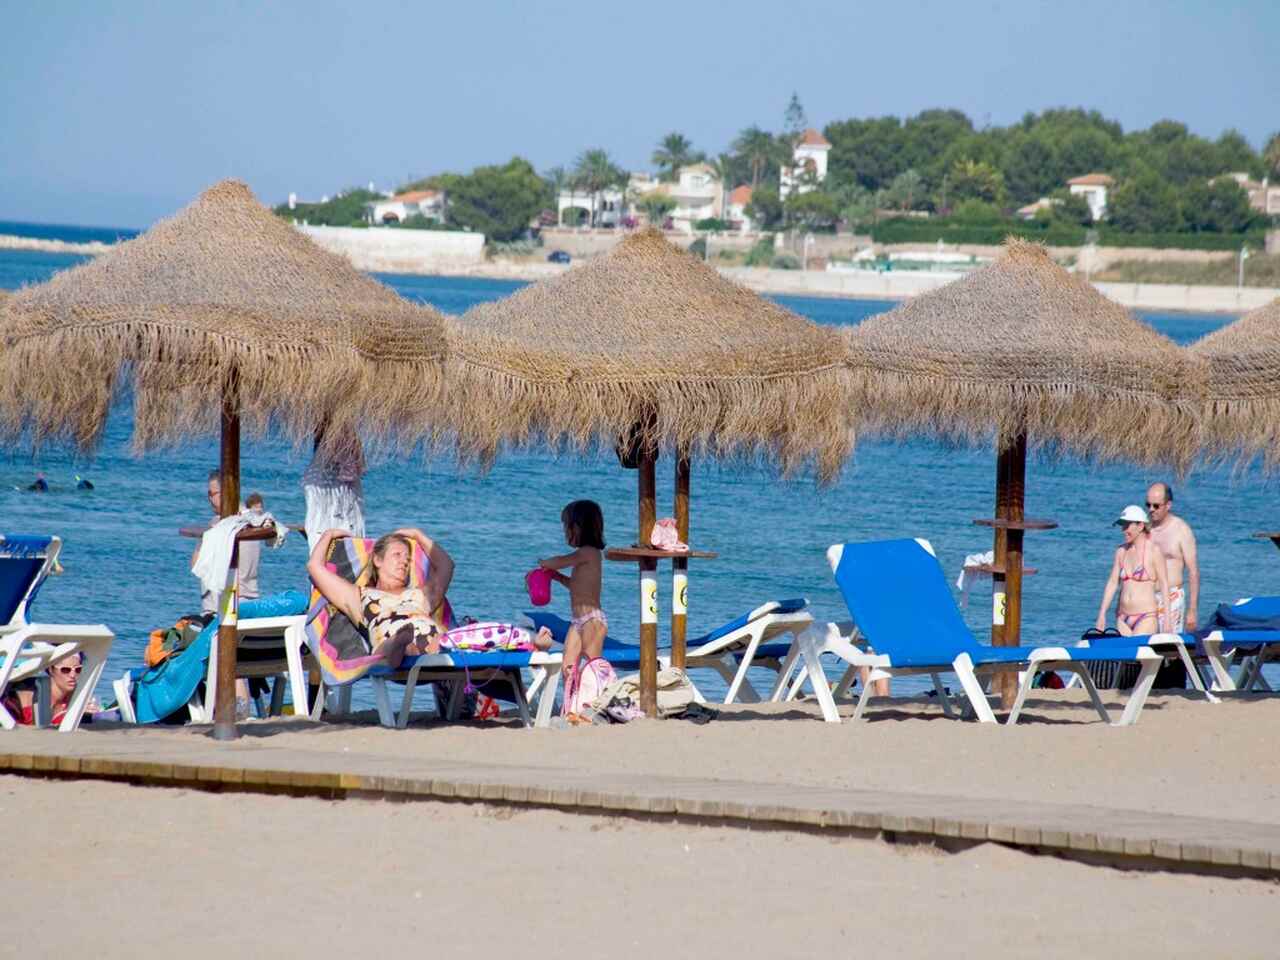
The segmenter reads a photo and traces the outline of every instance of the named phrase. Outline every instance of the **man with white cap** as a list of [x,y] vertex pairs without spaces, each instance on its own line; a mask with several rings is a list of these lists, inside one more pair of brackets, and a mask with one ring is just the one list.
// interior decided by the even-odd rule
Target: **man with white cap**
[[1180,633],[1196,629],[1198,625],[1199,574],[1196,538],[1188,523],[1172,513],[1173,492],[1168,483],[1158,482],[1150,485],[1146,495],[1146,505],[1150,518],[1150,537],[1164,557],[1168,574],[1168,591],[1158,596],[1157,601],[1165,615],[1169,631]]

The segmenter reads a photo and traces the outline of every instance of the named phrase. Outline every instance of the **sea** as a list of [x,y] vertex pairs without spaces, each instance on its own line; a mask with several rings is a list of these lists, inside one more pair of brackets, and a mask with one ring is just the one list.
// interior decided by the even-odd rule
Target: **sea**
[[[805,597],[819,621],[848,618],[824,557],[833,543],[891,537],[927,537],[951,580],[957,578],[966,555],[991,549],[991,532],[973,523],[993,513],[995,457],[991,448],[957,448],[919,440],[902,443],[863,441],[836,484],[821,488],[812,475],[782,480],[764,463],[723,466],[695,460],[691,480],[691,544],[719,557],[691,562],[689,596],[691,638],[772,599]],[[172,449],[138,455],[131,450],[132,411],[121,404],[112,411],[100,449],[89,459],[64,449],[8,451],[0,459],[0,532],[62,536],[64,573],[46,583],[34,606],[34,619],[49,622],[104,622],[118,635],[98,695],[110,700],[108,682],[139,663],[149,632],[199,608],[199,585],[189,571],[193,541],[179,537],[178,527],[207,522],[206,475],[219,464],[217,437],[202,437]],[[1175,509],[1197,532],[1202,572],[1201,615],[1239,597],[1280,593],[1280,552],[1252,532],[1280,529],[1276,489],[1255,466],[1201,468],[1180,482],[1156,469],[1042,458],[1033,453],[1028,466],[1026,515],[1057,520],[1057,529],[1027,533],[1026,561],[1039,571],[1024,581],[1024,642],[1070,641],[1093,625],[1119,533],[1111,523],[1126,504],[1143,503],[1146,486],[1157,479],[1173,482]],[[572,456],[532,451],[505,454],[487,473],[460,467],[446,456],[373,463],[364,481],[368,530],[372,535],[406,525],[421,527],[448,549],[457,563],[450,599],[460,614],[510,621],[529,607],[522,577],[539,558],[565,551],[559,513],[570,500],[589,497],[602,504],[610,544],[630,544],[637,534],[636,477],[609,456]],[[300,479],[308,453],[271,436],[246,440],[241,455],[243,492],[261,492],[268,510],[288,522],[302,522],[304,505]],[[517,290],[518,282],[470,278],[376,275],[403,296],[454,314]],[[634,565],[606,564],[603,600],[614,638],[638,641],[638,575]],[[893,307],[891,302],[778,296],[777,302],[823,325],[851,325]],[[39,283],[83,260],[82,256],[0,250],[0,289]],[[306,540],[294,534],[277,550],[263,550],[261,581],[263,592],[305,587]],[[1236,319],[1230,316],[1142,312],[1141,317],[1182,345]],[[970,590],[964,616],[979,637],[990,633],[990,581]],[[658,461],[658,516],[671,514],[674,466],[668,457]],[[666,569],[660,572],[660,642],[669,634],[670,586]],[[725,687],[716,674],[699,670],[693,677],[711,699]],[[48,478],[49,493],[25,491],[38,470]],[[767,692],[770,675],[760,670],[751,681]],[[558,593],[551,609],[567,615],[567,599]],[[911,597],[903,597],[903,623],[909,626]],[[93,482],[92,491],[77,490],[78,476]],[[899,693],[923,688],[904,680]]]

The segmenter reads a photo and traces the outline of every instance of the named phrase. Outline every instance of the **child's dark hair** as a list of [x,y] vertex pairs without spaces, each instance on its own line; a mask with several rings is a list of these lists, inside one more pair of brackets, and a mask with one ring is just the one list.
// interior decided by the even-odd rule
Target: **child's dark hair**
[[570,545],[576,547],[586,546],[604,550],[605,545],[603,533],[604,523],[601,509],[597,503],[591,500],[575,500],[562,509],[561,520],[568,532]]
[[252,492],[246,499],[245,503],[248,508],[252,509],[256,507],[261,507],[265,504],[262,495],[257,492]]

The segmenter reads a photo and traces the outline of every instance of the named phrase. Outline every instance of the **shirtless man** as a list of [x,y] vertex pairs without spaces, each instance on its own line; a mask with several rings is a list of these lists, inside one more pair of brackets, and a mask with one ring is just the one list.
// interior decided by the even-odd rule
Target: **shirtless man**
[[1198,564],[1196,539],[1189,525],[1181,518],[1172,513],[1173,494],[1170,485],[1158,481],[1149,487],[1145,498],[1151,526],[1150,537],[1165,557],[1169,585],[1168,598],[1157,597],[1169,630],[1176,632],[1194,631],[1198,624],[1198,600],[1200,579]]

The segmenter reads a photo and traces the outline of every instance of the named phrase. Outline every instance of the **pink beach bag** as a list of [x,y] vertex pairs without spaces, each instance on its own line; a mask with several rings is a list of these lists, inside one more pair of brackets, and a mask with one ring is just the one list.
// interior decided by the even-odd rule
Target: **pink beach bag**
[[541,568],[537,568],[524,575],[530,601],[534,606],[545,606],[551,601],[551,588],[552,580],[550,571]]

